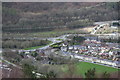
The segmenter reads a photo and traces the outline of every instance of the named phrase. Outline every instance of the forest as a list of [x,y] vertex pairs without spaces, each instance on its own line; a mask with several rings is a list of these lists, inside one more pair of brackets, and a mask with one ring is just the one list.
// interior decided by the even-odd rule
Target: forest
[[44,2],[40,3],[20,2],[16,2],[8,3],[10,2],[6,2],[2,4],[3,10],[2,8],[3,15],[2,13],[3,20],[2,20],[3,25],[2,30],[3,28],[3,32],[19,33],[32,32],[37,32],[50,31],[58,29],[70,29],[81,28],[94,25],[93,24],[93,22],[99,21],[118,20],[119,18],[118,14],[119,8],[119,2],[115,2],[109,3],[111,2],[105,3],[99,3],[95,2],[87,3],[89,2],[84,3],[80,2],[81,3],[74,3],[76,2],[71,3],[69,2],[51,3]]

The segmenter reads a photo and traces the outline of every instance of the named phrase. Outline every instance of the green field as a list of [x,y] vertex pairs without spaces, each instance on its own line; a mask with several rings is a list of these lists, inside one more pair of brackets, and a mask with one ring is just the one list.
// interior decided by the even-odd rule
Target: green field
[[17,34],[12,33],[8,34],[9,33],[3,33],[2,35],[5,37],[13,37],[13,36],[17,38],[23,38],[24,37],[29,38],[33,37],[34,39],[34,37],[43,38],[54,37],[61,36],[62,35],[72,33],[70,34],[79,33],[84,34],[89,32],[87,32],[82,30],[76,29],[72,29],[74,30],[60,30],[50,31],[42,32],[28,33],[15,33]]
[[[80,62],[74,65],[75,67],[74,66],[75,70],[73,69],[74,70],[73,73],[77,75],[80,75],[84,77],[86,76],[84,74],[90,69],[91,69],[95,68],[96,70],[96,74],[98,75],[105,72],[105,71],[109,73],[113,72],[117,72],[119,70],[120,70],[120,69],[119,69],[114,68],[101,65],[91,63],[85,62]],[[68,69],[69,66],[65,65],[62,67],[62,69],[65,73],[68,72],[69,72]]]
[[49,41],[49,44],[38,46],[26,48],[23,50],[26,50],[37,49],[48,45],[52,43],[53,42]]
[[109,72],[114,72],[118,71],[118,69],[110,67],[100,65],[86,62],[82,62],[78,63],[74,66],[76,66],[76,72],[77,74],[81,74],[83,77],[86,71],[87,73],[87,70],[91,69],[96,68],[96,73],[98,73],[98,74],[106,71]]

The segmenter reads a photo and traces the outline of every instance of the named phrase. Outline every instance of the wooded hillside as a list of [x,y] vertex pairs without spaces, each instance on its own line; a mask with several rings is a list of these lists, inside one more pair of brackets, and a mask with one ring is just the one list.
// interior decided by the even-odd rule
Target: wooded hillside
[[33,3],[29,3],[23,2],[25,3],[19,2],[14,3],[12,2],[2,3],[3,11],[2,15],[3,19],[3,32],[34,32],[49,31],[57,29],[61,29],[61,28],[65,29],[65,28],[69,29],[80,28],[89,26],[93,25],[93,22],[96,21],[103,21],[112,20],[116,20],[120,17],[118,17],[119,3],[109,3],[111,2],[105,3],[92,3],[94,2],[88,3],[89,2],[84,3],[80,2],[80,3],[61,3],[63,2],[55,3],[57,2],[51,3],[47,2],[45,3],[43,2],[39,3],[31,2]]

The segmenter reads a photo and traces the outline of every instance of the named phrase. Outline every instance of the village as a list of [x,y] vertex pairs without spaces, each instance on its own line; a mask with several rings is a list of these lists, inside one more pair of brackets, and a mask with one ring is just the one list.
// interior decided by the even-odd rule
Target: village
[[5,79],[30,79],[35,80],[44,79],[46,80],[63,78],[61,79],[81,79],[85,80],[101,78],[102,79],[116,79],[120,78],[119,74],[120,70],[120,31],[119,26],[120,28],[120,18],[119,14],[120,2],[115,0],[113,1],[100,0],[96,1],[90,1],[86,0],[80,1],[61,1],[57,0],[45,1],[41,1],[37,0],[32,2],[23,0],[25,1],[21,2],[20,0],[17,1],[14,0],[10,1],[1,1],[1,7],[0,5],[1,11],[1,38],[0,44],[1,42],[0,53],[0,78],[4,80]]
[[[20,50],[19,53],[20,55],[24,55],[25,56],[26,54],[26,58],[33,58],[31,59],[36,60],[36,56],[40,56],[45,59],[47,59],[47,60],[48,61],[42,63],[45,64],[43,63],[48,64],[51,62],[46,58],[48,58],[48,57],[50,53],[54,53],[55,56],[55,53],[63,56],[70,56],[71,58],[75,58],[79,60],[80,61],[87,61],[91,63],[96,63],[102,65],[109,66],[113,67],[118,68],[120,67],[119,62],[120,53],[119,51],[119,47],[118,43],[114,43],[102,42],[100,40],[96,40],[96,38],[94,39],[90,37],[89,37],[80,45],[69,45],[69,43],[65,43],[64,41],[60,44],[56,46],[61,46],[59,47],[54,47],[54,48],[50,46],[46,49],[42,49],[30,50]],[[57,53],[55,52],[58,51],[60,51],[59,53],[57,52]]]
[[[119,43],[113,42],[104,42],[103,43],[102,38],[112,38],[116,37],[116,32],[115,35],[111,36],[109,34],[107,35],[102,35],[92,34],[92,37],[91,34],[66,34],[58,37],[52,38],[46,38],[51,41],[52,41],[52,43],[48,45],[44,46],[40,48],[27,50],[23,49],[17,50],[11,50],[13,54],[14,51],[15,53],[16,54],[22,57],[21,59],[17,58],[12,58],[11,60],[7,60],[2,57],[1,58],[2,61],[4,61],[4,63],[1,62],[0,68],[4,70],[4,72],[8,72],[7,77],[9,77],[11,72],[15,72],[11,69],[17,67],[15,68],[21,69],[20,65],[18,66],[14,64],[20,64],[23,60],[23,62],[29,59],[33,61],[32,65],[36,65],[37,62],[41,63],[39,65],[58,65],[67,64],[71,62],[71,63],[82,62],[86,62],[94,64],[103,65],[103,66],[112,67],[118,69],[120,68],[120,61],[119,63],[120,58],[120,54]],[[72,36],[73,37],[77,37],[75,36],[79,37],[77,38],[82,37],[86,39],[84,40],[82,41],[84,42],[77,42],[81,44],[72,44],[72,46],[69,42],[73,39],[68,38]],[[38,79],[40,75],[45,76],[38,72],[32,71],[34,75],[35,73],[38,77]],[[12,65],[13,67],[10,66]],[[74,39],[73,40],[74,42]]]
[[80,45],[66,46],[68,45],[63,43],[61,49],[62,51],[70,53],[76,53],[73,55],[75,55],[74,57],[79,59],[87,61],[93,62],[97,63],[96,62],[104,64],[106,64],[116,67],[120,65],[118,65],[119,63],[119,58],[120,56],[119,47],[118,43],[103,43],[100,41],[95,40],[91,39],[92,40],[88,39],[87,40],[86,39],[82,45]]

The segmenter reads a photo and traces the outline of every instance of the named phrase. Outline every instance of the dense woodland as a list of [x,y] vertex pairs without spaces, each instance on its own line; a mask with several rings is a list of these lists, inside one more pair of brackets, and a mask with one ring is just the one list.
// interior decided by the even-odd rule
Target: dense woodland
[[3,32],[38,32],[54,30],[63,28],[64,29],[68,28],[69,29],[80,28],[89,26],[93,25],[93,22],[96,21],[100,21],[115,20],[119,19],[118,13],[119,9],[119,3],[109,3],[111,2],[105,3],[92,3],[94,2],[88,3],[87,2],[85,3],[65,3],[60,2],[58,3],[43,3],[45,2],[37,3],[29,3],[23,2],[25,3],[20,2],[12,3],[7,2],[2,4],[3,10],[2,8],[3,12],[2,16],[3,18]]

